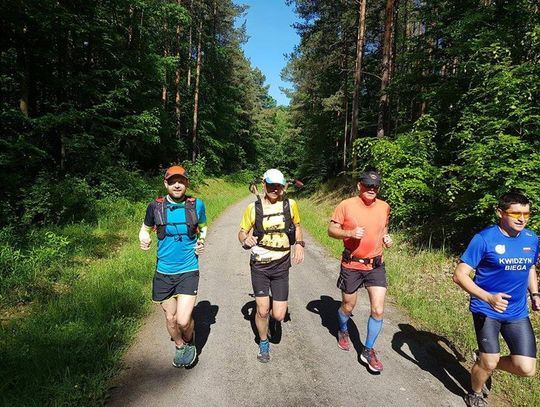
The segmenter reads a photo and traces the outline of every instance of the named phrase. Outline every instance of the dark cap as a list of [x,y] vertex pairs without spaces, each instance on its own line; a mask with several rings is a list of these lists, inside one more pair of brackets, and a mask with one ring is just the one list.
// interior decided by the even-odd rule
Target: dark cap
[[175,175],[179,175],[185,177],[186,179],[190,179],[187,172],[184,168],[184,167],[177,165],[168,168],[165,174],[164,179],[166,180]]
[[381,178],[379,173],[375,171],[369,171],[362,174],[361,175],[359,179],[359,182],[365,185],[371,185],[380,186],[380,184]]

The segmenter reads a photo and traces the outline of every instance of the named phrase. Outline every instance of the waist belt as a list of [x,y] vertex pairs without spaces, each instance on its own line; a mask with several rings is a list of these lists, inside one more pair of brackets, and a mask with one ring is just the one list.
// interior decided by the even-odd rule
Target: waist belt
[[351,256],[350,260],[356,262],[364,264],[374,264],[376,260],[380,261],[381,260],[381,256],[378,256],[374,258],[359,258],[352,256]]
[[382,265],[382,256],[376,256],[372,258],[361,258],[350,255],[350,252],[347,250],[345,250],[342,255],[342,260],[347,263],[353,261],[353,262],[357,262],[366,265],[373,265],[373,268],[376,268]]

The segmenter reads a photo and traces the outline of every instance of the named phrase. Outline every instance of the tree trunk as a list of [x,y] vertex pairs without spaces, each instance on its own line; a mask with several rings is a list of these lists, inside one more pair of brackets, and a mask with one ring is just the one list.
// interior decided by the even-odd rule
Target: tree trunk
[[[176,137],[180,142],[181,134],[181,108],[180,104],[181,100],[180,89],[180,40],[181,28],[179,24],[176,27],[176,56],[175,79],[175,108],[176,130]],[[181,4],[181,0],[177,0],[177,4],[180,5]]]
[[[363,52],[365,36],[365,26],[366,4],[366,0],[360,0],[359,5],[359,19],[357,40],[356,57],[354,76],[354,89],[352,109],[351,128],[351,149],[354,145],[354,141],[356,137],[358,129],[358,121],[359,99],[361,83],[362,66]],[[353,173],[356,169],[356,156],[353,152],[352,157],[352,167]]]
[[[164,82],[162,88],[162,92],[161,96],[163,109],[165,112],[167,108],[168,92],[168,78],[167,65],[166,63],[164,77]],[[165,16],[163,31],[165,34],[165,42],[164,46],[163,55],[165,59],[169,56],[170,51],[169,48],[169,44],[167,38],[168,24],[167,19]]]
[[347,168],[348,144],[349,132],[349,123],[348,119],[349,115],[348,88],[348,49],[347,36],[345,32],[343,34],[343,64],[342,66],[344,75],[343,76],[343,85],[344,93],[343,97],[344,109],[344,122],[343,145],[343,150],[342,171],[346,172]]
[[387,0],[386,4],[385,19],[385,26],[383,38],[383,44],[381,85],[379,105],[377,132],[377,137],[380,138],[384,137],[388,132],[388,128],[387,121],[388,115],[389,97],[386,90],[390,82],[390,71],[392,56],[392,34],[393,30],[394,0]]
[[[188,94],[189,94],[191,86],[191,71],[192,49],[192,36],[193,32],[192,28],[193,24],[191,22],[189,27],[188,42],[188,49],[187,70],[187,79],[186,83]],[[191,0],[190,5],[190,13],[193,18],[193,0]]]
[[16,41],[15,39],[17,65],[20,79],[20,88],[19,109],[27,118],[31,113],[30,85],[32,78],[31,74],[29,56],[26,45],[26,34],[27,28],[26,26],[19,32],[17,29]]
[[202,63],[202,32],[203,26],[202,15],[199,23],[198,32],[197,60],[196,65],[195,83],[194,96],[193,117],[192,136],[192,162],[195,163],[197,156],[197,147],[198,113],[199,94],[201,65]]

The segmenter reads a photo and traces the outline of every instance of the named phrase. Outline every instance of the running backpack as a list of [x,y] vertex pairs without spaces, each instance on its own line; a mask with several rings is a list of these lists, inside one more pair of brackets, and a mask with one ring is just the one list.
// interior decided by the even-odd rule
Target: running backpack
[[196,197],[187,197],[185,201],[185,216],[186,222],[174,223],[167,223],[167,207],[171,206],[165,197],[158,197],[153,203],[152,201],[156,233],[159,240],[163,240],[167,236],[175,236],[166,232],[166,225],[178,225],[187,224],[187,235],[190,239],[194,239],[196,237],[198,230],[198,218],[196,210]]
[[[269,215],[265,215],[263,212],[263,206],[260,196],[254,204],[255,206],[255,223],[253,231],[253,236],[257,237],[259,242],[261,242],[266,233],[285,233],[287,236],[291,246],[295,243],[296,239],[295,235],[296,227],[292,221],[290,207],[290,203],[289,199],[283,199],[283,212],[273,213]],[[283,215],[284,221],[284,229],[276,229],[266,230],[263,226],[263,221],[265,217],[267,218],[279,215]],[[267,248],[273,250],[281,250],[273,247],[267,247],[258,243],[257,244],[258,246]],[[289,248],[283,248],[282,250],[289,250]]]

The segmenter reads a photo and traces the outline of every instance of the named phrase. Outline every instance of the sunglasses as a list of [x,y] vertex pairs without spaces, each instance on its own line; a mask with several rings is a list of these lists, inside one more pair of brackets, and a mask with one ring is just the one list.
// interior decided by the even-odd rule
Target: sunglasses
[[515,219],[519,219],[523,216],[524,219],[527,220],[530,218],[530,212],[516,212],[504,211],[508,216]]
[[283,185],[278,183],[267,183],[266,185],[267,189],[271,189],[273,190],[277,189],[281,187],[283,187]]
[[183,179],[170,179],[166,181],[169,186],[172,186],[176,184],[176,183],[185,184],[185,180]]
[[370,189],[377,190],[379,189],[379,185],[369,184],[362,184],[366,189]]

